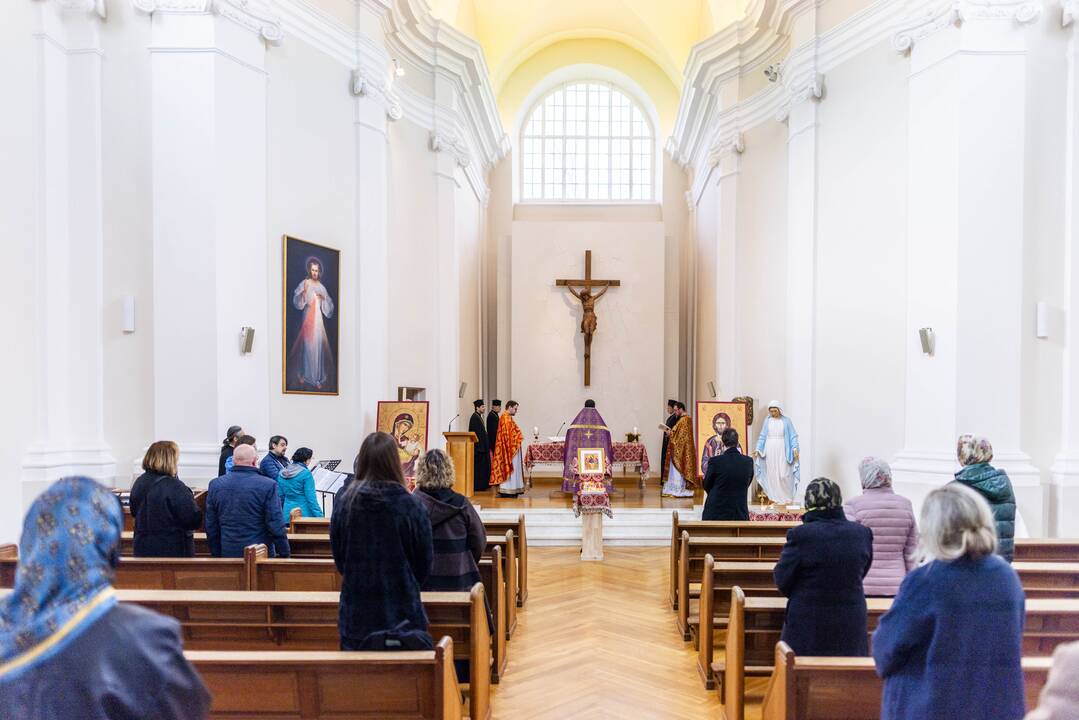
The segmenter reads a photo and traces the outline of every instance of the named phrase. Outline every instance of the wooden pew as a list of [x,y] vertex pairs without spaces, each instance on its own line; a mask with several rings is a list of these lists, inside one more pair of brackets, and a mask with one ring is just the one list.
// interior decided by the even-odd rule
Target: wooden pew
[[[726,594],[712,604],[712,610],[721,625],[725,626],[730,588],[738,584],[749,594],[778,596],[773,579],[774,561],[757,561],[753,562],[733,562],[713,563],[716,587],[726,587]],[[704,595],[702,584],[705,573],[705,558],[691,564],[689,558],[689,532],[683,532],[677,576],[679,599],[676,617],[676,623],[685,640],[693,639],[696,645],[700,613],[698,599]]]
[[484,557],[493,557],[493,551],[496,547],[502,549],[501,558],[502,570],[505,592],[506,624],[507,640],[511,637],[517,626],[517,573],[518,569],[515,538],[512,530],[508,530],[501,536],[487,535],[487,543],[484,553]]
[[1079,562],[1079,538],[1020,538],[1015,540],[1015,547],[1014,560],[1018,562],[1066,562],[1075,563]]
[[[118,589],[218,590],[246,591],[251,587],[249,568],[243,559],[198,558],[144,558],[122,557],[119,564],[113,584]],[[6,557],[0,554],[0,588],[10,588],[14,586],[17,558],[13,554]]]
[[[720,699],[723,704],[726,720],[742,720],[744,716],[744,689],[746,676],[769,676],[773,669],[770,659],[774,660],[774,647],[780,640],[787,598],[767,597],[745,597],[740,588],[736,587],[732,591],[731,606],[722,660],[711,662],[711,649],[714,639],[704,635],[706,625],[702,622],[698,670],[709,669],[720,684]],[[1071,599],[1027,599],[1022,653],[1027,657],[1050,656],[1058,645],[1079,640],[1079,600]],[[881,618],[891,607],[892,598],[868,598],[867,602],[869,634],[875,630]]]
[[[812,657],[796,657],[787,644],[780,642],[775,649],[774,671],[764,700],[762,720],[877,720],[880,716],[883,682],[876,674],[872,658]],[[1023,657],[1022,662],[1027,707],[1035,707],[1042,688],[1046,682],[1051,663],[1050,657]]]
[[528,595],[527,574],[527,561],[528,553],[524,514],[520,514],[515,520],[510,521],[483,519],[483,523],[489,535],[496,535],[503,536],[509,531],[513,531],[516,544],[517,577],[516,579],[517,593],[516,607],[524,607]]
[[[525,515],[521,514],[514,520],[498,520],[484,519],[483,523],[489,535],[505,536],[507,531],[513,530],[516,544],[516,561],[517,567],[516,578],[517,594],[516,603],[518,607],[523,607],[528,597],[527,578],[527,538],[525,528]],[[299,517],[292,519],[290,526],[290,544],[293,536],[310,534],[319,535],[327,535],[329,531],[329,518],[320,518]]]
[[499,683],[501,676],[505,673],[507,661],[507,646],[508,634],[506,629],[507,617],[506,598],[508,594],[499,588],[504,588],[503,566],[500,547],[494,547],[492,557],[480,558],[479,571],[495,626],[495,632],[492,641],[492,653],[494,660],[492,667],[492,682]]
[[[692,601],[699,596],[701,579],[704,569],[704,557],[710,553],[716,561],[732,562],[743,561],[774,561],[778,560],[786,541],[785,537],[771,536],[694,536],[685,531],[679,545],[679,561],[676,571],[676,581],[680,587],[682,581],[679,575],[683,566],[688,567],[688,596]],[[687,554],[687,560],[683,563],[681,556],[683,552]]]
[[[181,623],[185,649],[192,650],[279,650],[334,651],[339,649],[338,619],[339,595],[335,592],[206,592],[119,590],[118,597],[121,602],[136,604],[175,618]],[[451,637],[457,658],[469,663],[469,717],[481,720],[490,719],[491,640],[483,588],[478,582],[469,593],[423,592],[422,601],[429,620],[429,631],[433,637]]]
[[195,666],[213,697],[210,719],[215,720],[245,720],[299,718],[306,720],[406,718],[420,720],[461,720],[461,698],[453,667],[453,641],[445,636],[437,642],[434,651],[400,652],[349,652],[289,651],[259,652],[227,651],[185,651],[185,656]]
[[[332,549],[330,544],[329,535],[316,535],[310,534],[296,535],[290,534],[288,537],[290,545],[290,553],[292,557],[303,558],[332,558]],[[195,532],[194,537],[195,553],[196,557],[211,557],[208,541],[205,532]],[[133,556],[133,532],[123,532],[121,536],[121,556]]]
[[2,544],[0,547],[0,588],[10,588],[14,587],[15,577],[17,571],[18,549],[16,544]]
[[801,524],[801,521],[726,521],[680,520],[678,511],[672,511],[672,536],[670,552],[670,600],[672,609],[678,610],[678,595],[677,576],[681,538],[684,531],[691,537],[785,537],[788,530]]

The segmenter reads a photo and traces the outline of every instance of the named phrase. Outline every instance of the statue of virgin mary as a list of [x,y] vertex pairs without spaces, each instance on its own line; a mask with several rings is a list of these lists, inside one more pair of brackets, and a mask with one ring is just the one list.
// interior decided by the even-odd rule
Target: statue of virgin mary
[[789,503],[794,501],[800,479],[799,450],[798,435],[791,420],[783,414],[782,405],[777,401],[773,401],[768,405],[769,417],[764,421],[753,456],[755,460],[755,475],[762,488],[771,500],[778,503]]

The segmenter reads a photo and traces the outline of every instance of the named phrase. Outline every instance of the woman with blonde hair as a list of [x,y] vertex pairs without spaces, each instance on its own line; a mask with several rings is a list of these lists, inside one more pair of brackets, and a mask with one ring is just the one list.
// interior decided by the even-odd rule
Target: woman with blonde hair
[[1024,689],[1021,662],[1025,599],[1018,575],[996,552],[998,540],[990,506],[977,492],[954,482],[929,493],[924,502],[920,518],[919,552],[923,564],[906,575],[889,612],[883,616],[871,640],[877,672],[884,680],[881,720],[948,718],[1017,720],[1024,715]]
[[417,489],[414,496],[426,510],[430,518],[432,528],[434,559],[431,573],[421,588],[426,591],[467,591],[480,580],[478,564],[486,545],[486,532],[478,513],[466,497],[453,490],[455,475],[453,463],[442,449],[431,449],[419,457],[416,468]]
[[149,446],[142,462],[143,474],[135,481],[130,494],[130,511],[135,520],[134,539],[134,555],[144,557],[194,557],[193,532],[202,526],[203,514],[196,504],[191,490],[178,479],[179,446],[173,441],[156,441]]

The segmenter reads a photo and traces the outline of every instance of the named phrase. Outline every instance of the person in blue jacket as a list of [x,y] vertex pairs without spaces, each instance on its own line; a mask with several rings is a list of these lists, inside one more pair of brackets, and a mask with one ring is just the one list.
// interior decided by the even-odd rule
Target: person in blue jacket
[[299,508],[303,517],[313,517],[320,518],[324,516],[315,491],[314,479],[309,467],[313,457],[313,450],[302,446],[293,453],[292,462],[277,475],[278,488],[283,504],[282,510],[285,523],[289,522],[290,514],[293,508]]
[[277,557],[288,557],[290,553],[286,525],[283,520],[281,510],[282,505],[276,482],[260,474],[256,465],[257,453],[252,445],[240,444],[234,451],[232,469],[223,476],[212,480],[208,487],[205,517],[205,529],[211,553],[214,557],[243,557],[245,547],[255,544],[265,544],[271,554]]
[[1020,720],[1025,713],[1024,681],[1021,663],[1025,597],[1016,572],[996,553],[997,541],[993,515],[987,502],[977,493],[964,485],[952,483],[928,493],[920,517],[920,552],[926,563],[910,572],[903,581],[889,612],[882,617],[871,643],[878,675],[884,679],[881,720],[925,720],[961,718],[965,720]]

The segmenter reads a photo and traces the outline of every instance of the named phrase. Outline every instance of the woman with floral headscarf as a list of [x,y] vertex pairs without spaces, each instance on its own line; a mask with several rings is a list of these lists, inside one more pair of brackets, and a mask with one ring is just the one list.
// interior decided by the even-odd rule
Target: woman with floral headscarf
[[122,512],[118,500],[110,491],[88,478],[72,477],[57,481],[33,503],[24,522],[15,587],[0,604],[0,711],[7,720],[115,720],[135,718],[162,720],[199,720],[207,716],[211,699],[197,674],[183,656],[178,622],[133,605],[119,605],[111,582],[119,557]]
[[866,457],[860,462],[859,471],[863,493],[847,502],[844,507],[847,518],[868,527],[873,532],[873,563],[863,582],[866,596],[887,597],[894,596],[907,572],[914,569],[917,529],[911,501],[893,492],[891,469],[885,461],[874,457]]
[[969,434],[965,434],[959,437],[957,444],[957,456],[962,468],[955,476],[957,482],[973,489],[988,501],[995,521],[998,540],[997,553],[1011,563],[1014,553],[1014,534],[1016,511],[1016,502],[1011,482],[1006,472],[989,464],[993,457],[993,448],[986,438]]
[[799,655],[824,656],[864,656],[868,654],[867,607],[862,582],[873,561],[872,533],[868,528],[848,520],[843,512],[841,491],[836,483],[827,478],[816,478],[806,488],[803,524],[788,531],[785,544],[774,570],[775,586],[789,599],[781,638]]

